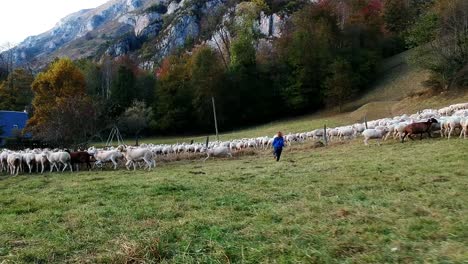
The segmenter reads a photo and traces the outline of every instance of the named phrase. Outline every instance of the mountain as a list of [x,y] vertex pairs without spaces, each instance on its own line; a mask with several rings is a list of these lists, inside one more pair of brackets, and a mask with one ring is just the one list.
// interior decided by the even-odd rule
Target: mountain
[[[51,30],[36,36],[29,37],[13,49],[15,65],[29,65],[34,68],[43,66],[56,57],[67,56],[73,59],[84,58],[93,58],[97,60],[104,55],[115,57],[127,54],[137,57],[142,64],[150,67],[169,53],[185,45],[201,38],[216,40],[216,34],[212,32],[216,27],[207,30],[203,28],[209,16],[216,14],[224,16],[230,11],[235,10],[235,4],[229,7],[228,0],[183,0],[179,1],[161,0],[112,0],[94,9],[85,9],[69,15],[58,22]],[[282,22],[282,18],[276,14],[267,16],[262,14],[258,24],[259,30],[267,36],[278,35],[279,28],[278,24]]]

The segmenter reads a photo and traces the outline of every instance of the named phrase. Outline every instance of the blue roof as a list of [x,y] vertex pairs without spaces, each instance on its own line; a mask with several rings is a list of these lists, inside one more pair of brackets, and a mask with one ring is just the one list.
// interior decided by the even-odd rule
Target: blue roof
[[3,134],[0,134],[0,138],[7,138],[12,137],[14,136],[12,132],[16,129],[20,129],[20,130],[24,129],[28,120],[28,114],[24,112],[8,111],[0,111],[0,126],[3,130]]

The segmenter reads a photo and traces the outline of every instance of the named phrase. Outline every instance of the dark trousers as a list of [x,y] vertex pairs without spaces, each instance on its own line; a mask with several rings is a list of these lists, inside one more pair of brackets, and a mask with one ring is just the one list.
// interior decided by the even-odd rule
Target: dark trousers
[[275,156],[277,161],[279,161],[282,153],[282,148],[275,148],[274,150],[274,154]]

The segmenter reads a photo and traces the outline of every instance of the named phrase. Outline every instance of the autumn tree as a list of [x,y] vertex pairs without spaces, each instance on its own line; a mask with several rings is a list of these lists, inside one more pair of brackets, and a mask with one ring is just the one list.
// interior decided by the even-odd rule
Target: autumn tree
[[70,59],[64,58],[56,61],[50,65],[47,71],[38,74],[32,85],[32,89],[34,93],[33,106],[34,114],[28,122],[27,126],[27,130],[33,133],[34,137],[56,145],[64,145],[81,142],[85,141],[88,136],[93,134],[93,129],[95,121],[94,107],[91,100],[86,94],[86,83],[83,75]]
[[386,0],[384,2],[383,17],[385,24],[386,29],[395,34],[401,34],[405,32],[409,26],[412,19],[411,12],[408,0]]

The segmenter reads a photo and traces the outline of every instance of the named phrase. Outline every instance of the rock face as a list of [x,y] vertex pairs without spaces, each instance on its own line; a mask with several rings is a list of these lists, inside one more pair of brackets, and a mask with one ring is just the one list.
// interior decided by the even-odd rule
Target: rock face
[[[43,66],[52,59],[59,56],[67,56],[73,59],[84,57],[93,57],[98,59],[104,54],[116,57],[131,53],[139,57],[143,52],[145,58],[140,60],[145,67],[152,65],[175,50],[198,38],[201,31],[201,23],[205,16],[210,15],[229,1],[227,0],[111,0],[105,4],[94,9],[81,10],[66,17],[59,21],[54,28],[40,35],[29,37],[14,48],[14,57],[17,65],[27,64],[34,67],[39,67]],[[266,39],[280,36],[285,18],[276,14],[266,15],[262,13],[258,22],[258,29]],[[139,51],[145,42],[149,50]],[[211,39],[216,39],[216,31]]]
[[285,23],[286,19],[284,16],[281,16],[277,14],[267,15],[262,12],[260,16],[259,27],[259,29],[262,34],[267,37],[280,37],[281,35],[282,29]]

